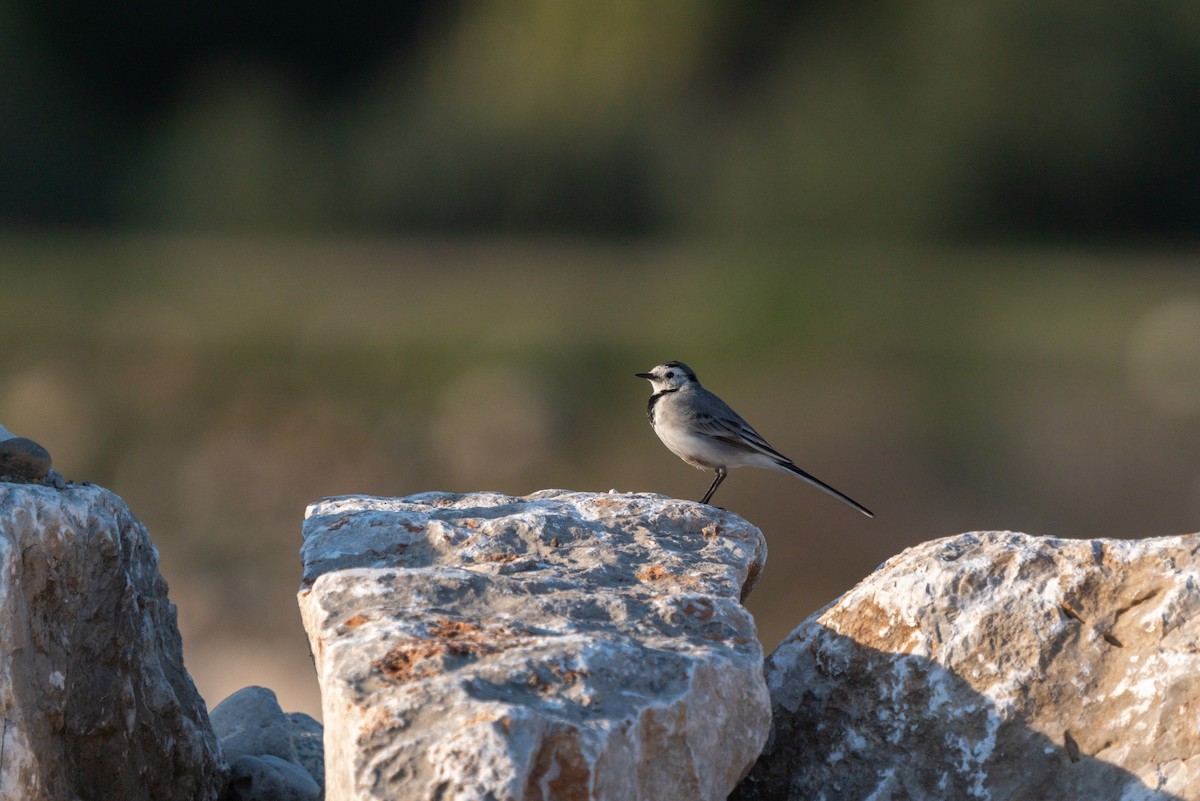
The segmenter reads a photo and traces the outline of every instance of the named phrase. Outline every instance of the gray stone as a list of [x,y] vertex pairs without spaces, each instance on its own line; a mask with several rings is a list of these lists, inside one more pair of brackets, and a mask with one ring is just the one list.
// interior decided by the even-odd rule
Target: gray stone
[[95,486],[73,486],[61,491],[35,484],[0,484],[0,798],[41,801],[121,799],[125,801],[204,800],[216,798],[224,784],[224,769],[203,702],[184,668],[175,610],[158,569],[157,553],[146,531],[116,495]]
[[242,755],[233,760],[230,766],[229,784],[221,801],[318,801],[321,796],[320,788],[308,772],[290,762],[271,755],[254,756]]
[[610,799],[658,801],[724,799],[758,754],[769,728],[769,707],[753,620],[740,603],[766,560],[763,534],[735,515],[704,505],[652,495],[591,494],[549,490],[529,495],[423,493],[403,499],[348,497],[327,499],[309,507],[305,524],[300,604],[322,686],[328,799]]
[[39,481],[59,489],[65,488],[67,482],[58,470],[51,467],[51,458],[46,448],[31,440],[17,437],[0,424],[0,481],[34,482]]
[[231,764],[239,757],[245,755],[272,755],[290,762],[296,762],[290,721],[280,707],[274,692],[265,687],[251,686],[237,691],[218,704],[209,715],[226,761]]
[[833,604],[802,623],[766,662],[774,715],[772,736],[763,756],[733,797],[742,801],[821,798],[830,801],[871,798],[1131,801],[1200,798],[1200,535],[1138,540],[1064,540],[986,531],[929,542],[899,554]]
[[324,785],[322,730],[321,724],[309,716],[299,713],[284,713],[280,707],[274,692],[265,687],[250,686],[233,693],[214,708],[210,716],[225,759],[232,765],[240,756],[256,756],[271,755],[298,766],[305,770],[320,787]]
[[309,715],[301,713],[288,713],[287,717],[292,731],[292,744],[296,754],[296,763],[305,769],[323,789],[325,780],[323,737],[324,732],[321,724]]
[[0,441],[0,481],[38,482],[44,479],[51,470],[52,461],[49,453],[44,447],[30,439],[22,437],[11,437]]

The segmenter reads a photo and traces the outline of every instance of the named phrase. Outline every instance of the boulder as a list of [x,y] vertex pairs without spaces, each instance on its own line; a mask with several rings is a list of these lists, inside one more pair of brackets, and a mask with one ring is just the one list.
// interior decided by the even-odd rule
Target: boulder
[[[273,691],[264,687],[250,686],[233,693],[212,710],[210,718],[224,757],[231,766],[230,786],[245,785],[244,776],[238,776],[237,760],[243,756],[263,757],[268,755],[283,760],[304,770],[319,789],[324,780],[321,725],[307,714],[283,712]],[[278,771],[263,768],[257,763],[250,763],[253,776],[277,775]]]
[[292,734],[292,744],[296,755],[294,762],[308,773],[322,790],[322,798],[325,778],[324,769],[323,725],[305,713],[286,713]]
[[655,801],[725,799],[760,751],[769,727],[769,707],[753,620],[741,604],[763,564],[767,550],[761,532],[736,516],[712,507],[653,495],[594,494],[549,490],[529,495],[423,493],[406,498],[340,497],[311,504],[304,527],[303,583],[298,597],[322,687],[326,756],[326,797],[331,801],[370,799],[619,799]]
[[771,742],[734,799],[991,799],[1088,799],[1094,801],[1149,799],[1200,799],[1200,537],[1194,535],[1133,541],[1049,539],[1006,532],[968,533],[916,546],[893,558],[842,598],[801,624],[766,662],[774,716]]
[[177,799],[193,801],[216,798],[224,782],[224,770],[205,707],[183,665],[175,610],[158,569],[158,555],[145,529],[115,494],[94,486],[71,486],[61,491],[35,484],[0,484],[0,798],[41,801],[121,799],[125,801]]
[[320,788],[308,772],[291,762],[272,755],[242,755],[231,760],[228,786],[221,801],[319,801],[321,794]]

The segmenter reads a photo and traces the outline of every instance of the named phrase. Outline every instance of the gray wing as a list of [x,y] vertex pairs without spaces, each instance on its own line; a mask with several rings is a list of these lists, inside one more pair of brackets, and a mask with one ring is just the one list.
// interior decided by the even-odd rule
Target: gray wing
[[694,425],[697,432],[703,435],[748,452],[763,454],[782,463],[791,464],[791,460],[774,449],[761,435],[722,400],[706,390],[706,396],[698,406],[694,419]]
[[710,392],[698,407],[694,420],[694,426],[698,433],[739,449],[764,455],[772,459],[780,466],[870,517],[874,517],[874,513],[848,496],[798,467],[788,458],[771,447],[757,432],[726,404]]

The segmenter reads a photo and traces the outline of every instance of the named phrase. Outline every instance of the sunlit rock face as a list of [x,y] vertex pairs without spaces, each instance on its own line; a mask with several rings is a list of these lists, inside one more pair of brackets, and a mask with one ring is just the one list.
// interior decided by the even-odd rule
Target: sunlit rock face
[[223,786],[224,768],[202,699],[184,669],[175,613],[159,570],[157,553],[146,531],[117,496],[99,487],[74,485],[60,489],[39,485],[0,482],[0,798],[45,801],[105,799],[202,801],[216,798]]
[[346,496],[310,505],[304,530],[301,608],[323,692],[327,799],[654,799],[724,799],[760,753],[770,725],[768,697],[752,618],[740,603],[762,568],[767,550],[761,533],[740,518],[712,507],[650,495],[593,494],[550,490],[528,495],[426,493],[400,499]]
[[929,542],[895,556],[846,595],[799,626],[767,660],[774,715],[773,733],[761,760],[735,795],[736,799],[1044,799],[1199,799],[1200,787],[1200,538],[1195,535],[1131,541],[1049,539],[1008,532],[983,532]]

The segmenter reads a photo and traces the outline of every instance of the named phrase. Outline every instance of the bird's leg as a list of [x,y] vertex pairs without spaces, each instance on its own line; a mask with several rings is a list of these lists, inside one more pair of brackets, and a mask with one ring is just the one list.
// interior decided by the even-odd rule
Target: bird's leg
[[714,481],[703,498],[699,503],[707,504],[719,486],[727,475],[727,469],[723,467],[718,467],[716,470],[716,477]]

